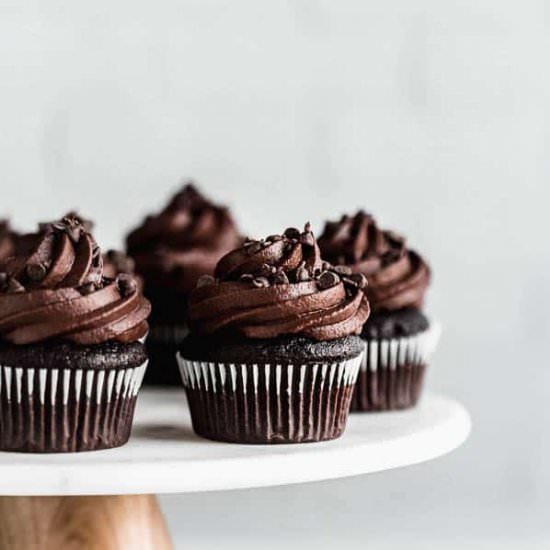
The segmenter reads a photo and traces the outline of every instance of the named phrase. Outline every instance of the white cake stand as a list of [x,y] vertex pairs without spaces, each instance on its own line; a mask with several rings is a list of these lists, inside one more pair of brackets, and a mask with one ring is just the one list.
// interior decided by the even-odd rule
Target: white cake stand
[[468,413],[458,402],[443,396],[427,394],[416,409],[400,412],[351,415],[346,432],[340,439],[330,442],[296,445],[253,446],[212,442],[195,436],[192,430],[183,390],[147,390],[140,393],[132,437],[128,444],[118,449],[85,453],[38,455],[0,452],[0,506],[0,547],[12,550],[35,548],[71,548],[70,540],[80,541],[74,548],[129,549],[162,549],[171,547],[165,525],[153,494],[224,490],[305,482],[370,473],[427,461],[450,452],[466,440],[471,426]]

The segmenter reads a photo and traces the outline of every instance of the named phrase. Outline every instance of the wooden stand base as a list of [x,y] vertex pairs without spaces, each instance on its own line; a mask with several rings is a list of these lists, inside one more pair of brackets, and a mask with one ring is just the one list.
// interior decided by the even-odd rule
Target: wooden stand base
[[172,546],[165,522],[155,496],[151,495],[126,495],[122,496],[4,497],[0,497],[0,550],[171,550]]

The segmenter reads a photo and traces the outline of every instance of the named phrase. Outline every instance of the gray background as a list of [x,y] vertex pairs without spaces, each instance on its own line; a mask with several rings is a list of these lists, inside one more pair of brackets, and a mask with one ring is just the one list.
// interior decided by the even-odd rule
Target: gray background
[[541,548],[550,543],[548,462],[549,376],[546,346],[550,325],[548,218],[549,147],[548,66],[550,6],[544,1],[463,0],[327,1],[182,0],[166,1],[24,2],[0,0],[0,213],[11,214],[22,229],[74,207],[96,220],[98,238],[107,246],[120,244],[124,231],[149,210],[160,206],[182,177],[193,176],[214,197],[231,205],[245,232],[261,236],[310,219],[318,229],[323,219],[363,206],[375,213],[384,225],[398,229],[429,259],[436,275],[429,296],[429,308],[444,322],[446,330],[428,381],[431,387],[462,399],[472,413],[475,429],[466,447],[435,462],[383,474],[301,486],[161,498],[180,548],[504,548]]

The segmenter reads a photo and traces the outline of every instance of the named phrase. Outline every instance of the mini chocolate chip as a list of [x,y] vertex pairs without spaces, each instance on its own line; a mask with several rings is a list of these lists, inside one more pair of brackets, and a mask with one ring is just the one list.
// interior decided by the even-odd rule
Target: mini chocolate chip
[[201,287],[211,285],[215,283],[215,281],[214,277],[208,274],[203,274],[205,275],[201,275],[197,281],[196,287],[198,288]]
[[88,295],[94,292],[95,292],[96,288],[94,284],[90,282],[83,285],[78,288],[79,292],[83,295]]
[[343,265],[337,265],[332,268],[333,271],[341,275],[350,275],[352,274],[352,270],[350,267]]
[[266,238],[267,241],[276,242],[277,242],[283,239],[284,238],[280,235],[271,235]]
[[26,266],[26,274],[29,279],[33,282],[39,282],[43,280],[46,275],[47,271],[45,265],[41,263],[31,263]]
[[315,240],[312,233],[310,232],[305,232],[301,234],[300,240],[301,244],[308,246],[314,246],[315,244]]
[[351,280],[356,284],[358,288],[363,289],[368,286],[368,282],[367,278],[364,274],[360,273],[355,273],[350,276]]
[[338,284],[340,280],[339,276],[335,273],[331,271],[324,271],[319,277],[317,281],[318,287],[323,290],[330,288]]
[[308,220],[304,226],[304,232],[309,233],[311,233],[312,227],[310,222]]
[[246,282],[252,282],[254,278],[255,277],[251,274],[243,274],[239,277],[239,281]]
[[122,273],[117,276],[116,281],[119,290],[123,297],[127,297],[133,293],[137,290],[137,284],[135,280],[131,275]]
[[23,285],[18,281],[14,278],[9,278],[8,282],[7,283],[7,289],[6,289],[8,293],[20,293],[25,291],[25,289]]
[[284,232],[284,236],[290,239],[299,239],[301,234],[299,230],[293,227],[288,227]]
[[273,275],[272,280],[273,284],[289,284],[289,280],[285,272],[283,271],[279,271]]
[[255,277],[252,282],[254,286],[258,288],[269,287],[270,285],[269,280],[265,277],[259,276],[261,277]]

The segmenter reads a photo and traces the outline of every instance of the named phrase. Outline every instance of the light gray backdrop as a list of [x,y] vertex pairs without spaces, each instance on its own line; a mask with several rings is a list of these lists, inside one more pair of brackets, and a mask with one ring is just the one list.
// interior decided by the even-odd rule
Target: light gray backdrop
[[9,214],[24,228],[74,207],[96,220],[99,240],[107,246],[120,244],[124,231],[149,210],[160,206],[182,177],[194,176],[213,197],[230,204],[246,233],[264,235],[309,220],[318,228],[323,219],[364,206],[386,225],[402,231],[430,261],[435,273],[429,307],[444,322],[446,331],[429,379],[430,386],[460,398],[473,414],[474,432],[467,446],[445,459],[399,471],[310,485],[217,494],[165,497],[162,501],[180,548],[470,548],[541,548],[550,543],[548,404],[550,395],[546,338],[550,331],[548,219],[549,188],[548,105],[549,4],[543,1],[465,0],[396,0],[387,2],[298,0],[202,0],[31,2],[0,0],[0,213]]

